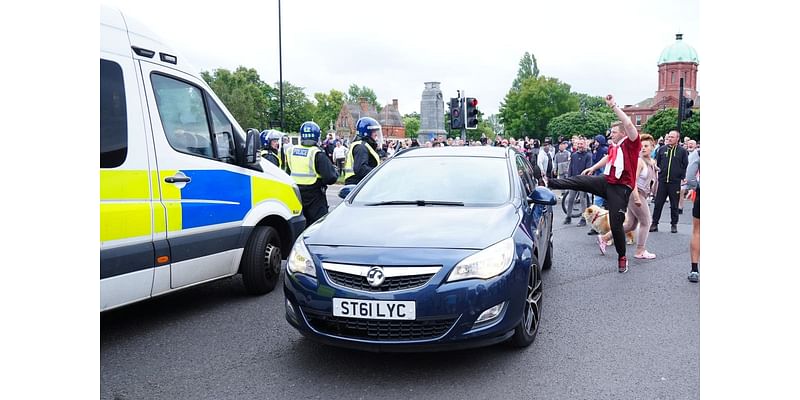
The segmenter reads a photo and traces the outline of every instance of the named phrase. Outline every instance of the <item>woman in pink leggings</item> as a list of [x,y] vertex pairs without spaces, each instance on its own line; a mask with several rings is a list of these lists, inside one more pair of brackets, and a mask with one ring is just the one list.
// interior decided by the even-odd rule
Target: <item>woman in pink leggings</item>
[[[650,134],[641,134],[642,147],[636,173],[636,182],[637,190],[632,192],[629,201],[623,229],[626,233],[635,230],[638,224],[639,230],[634,258],[641,259],[652,259],[656,256],[646,250],[646,242],[648,237],[651,220],[651,215],[648,204],[647,199],[652,193],[656,193],[657,187],[657,175],[655,163],[651,156],[655,141]],[[601,238],[604,243],[611,239],[612,235],[610,231]]]

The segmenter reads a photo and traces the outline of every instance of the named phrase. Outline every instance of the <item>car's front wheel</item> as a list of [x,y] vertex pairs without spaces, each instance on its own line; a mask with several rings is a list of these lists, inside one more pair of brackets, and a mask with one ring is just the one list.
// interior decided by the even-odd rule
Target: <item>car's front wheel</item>
[[520,324],[516,327],[515,332],[509,342],[512,346],[519,347],[528,347],[534,340],[538,331],[541,315],[542,287],[541,275],[538,263],[535,259],[531,266],[526,293],[525,303],[522,318]]

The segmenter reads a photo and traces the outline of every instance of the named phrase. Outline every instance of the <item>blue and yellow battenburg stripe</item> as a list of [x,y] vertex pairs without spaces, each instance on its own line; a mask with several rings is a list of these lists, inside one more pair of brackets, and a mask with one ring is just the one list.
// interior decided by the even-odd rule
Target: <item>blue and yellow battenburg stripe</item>
[[[106,241],[145,236],[153,234],[237,221],[241,221],[252,207],[265,200],[276,200],[283,203],[295,215],[300,213],[301,205],[291,185],[277,181],[224,170],[180,170],[193,180],[182,189],[178,189],[174,184],[166,183],[165,178],[177,174],[175,170],[150,173],[144,170],[100,170],[101,203],[100,208],[100,241]],[[152,187],[154,192],[152,198],[158,199],[160,194],[163,201],[150,202]]]

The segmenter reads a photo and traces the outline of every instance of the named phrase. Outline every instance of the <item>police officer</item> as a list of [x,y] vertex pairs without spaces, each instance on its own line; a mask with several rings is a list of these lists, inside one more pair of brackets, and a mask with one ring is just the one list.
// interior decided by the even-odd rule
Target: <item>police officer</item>
[[327,156],[318,146],[321,133],[320,127],[315,122],[304,122],[300,128],[301,142],[299,146],[294,146],[288,159],[288,163],[291,170],[291,176],[299,187],[306,225],[309,226],[328,212],[328,203],[325,193],[327,186],[336,182],[338,175],[331,161]]
[[357,184],[371,171],[380,164],[380,157],[378,152],[379,142],[382,142],[382,133],[380,124],[375,119],[368,117],[362,117],[356,122],[357,137],[357,141],[352,143],[348,152],[345,164],[345,185]]
[[263,130],[260,135],[262,144],[261,156],[283,170],[285,170],[284,163],[285,165],[285,157],[280,147],[282,135],[279,132],[272,130],[273,131]]

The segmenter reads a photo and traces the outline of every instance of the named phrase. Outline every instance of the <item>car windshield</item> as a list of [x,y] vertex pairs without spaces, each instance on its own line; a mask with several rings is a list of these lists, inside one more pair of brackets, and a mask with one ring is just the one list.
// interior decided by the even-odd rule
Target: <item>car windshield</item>
[[355,195],[352,202],[359,205],[387,205],[407,203],[422,206],[428,205],[439,206],[495,206],[507,202],[510,197],[510,181],[506,159],[502,158],[446,156],[426,157],[393,158],[371,177]]

